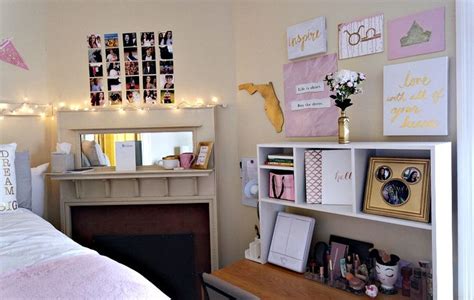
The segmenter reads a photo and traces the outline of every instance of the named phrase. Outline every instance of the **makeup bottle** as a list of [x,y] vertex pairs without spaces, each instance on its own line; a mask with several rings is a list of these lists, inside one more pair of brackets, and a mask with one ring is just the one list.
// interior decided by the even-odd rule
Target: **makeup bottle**
[[333,263],[331,259],[329,259],[328,267],[329,273],[329,285],[332,286],[334,285],[334,272],[333,267],[334,269]]
[[421,283],[421,269],[419,268],[415,268],[414,271],[411,281],[410,288],[410,299],[413,300],[426,300],[422,298]]
[[406,266],[401,269],[402,279],[402,295],[405,296],[409,297],[410,295],[410,287],[411,283],[410,278],[412,274],[412,268],[407,266]]

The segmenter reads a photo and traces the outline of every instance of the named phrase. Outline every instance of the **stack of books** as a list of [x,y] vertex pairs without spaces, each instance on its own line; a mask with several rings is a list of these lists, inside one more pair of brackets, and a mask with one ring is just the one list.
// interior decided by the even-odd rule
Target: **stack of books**
[[267,160],[266,165],[278,166],[293,167],[294,165],[294,159],[292,154],[271,154],[267,156]]

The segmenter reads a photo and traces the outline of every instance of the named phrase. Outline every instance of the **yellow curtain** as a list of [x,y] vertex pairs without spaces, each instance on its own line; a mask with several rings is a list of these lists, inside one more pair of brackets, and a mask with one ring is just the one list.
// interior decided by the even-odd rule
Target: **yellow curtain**
[[120,133],[118,134],[99,134],[95,135],[95,139],[100,145],[104,153],[106,154],[110,161],[111,166],[116,166],[115,149],[115,142],[132,141],[141,141],[141,133]]

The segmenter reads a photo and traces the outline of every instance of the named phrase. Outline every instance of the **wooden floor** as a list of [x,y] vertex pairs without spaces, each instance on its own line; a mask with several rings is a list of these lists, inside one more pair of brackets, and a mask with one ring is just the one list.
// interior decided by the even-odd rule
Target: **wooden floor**
[[[305,279],[303,275],[271,264],[264,265],[244,259],[216,271],[211,274],[256,295],[262,299],[306,299],[329,300],[336,300],[369,299],[366,295],[359,296],[333,288],[327,286],[317,282]],[[410,297],[403,297],[400,293],[396,295],[387,295],[379,294],[376,299],[385,300],[397,300],[402,299],[406,300]]]

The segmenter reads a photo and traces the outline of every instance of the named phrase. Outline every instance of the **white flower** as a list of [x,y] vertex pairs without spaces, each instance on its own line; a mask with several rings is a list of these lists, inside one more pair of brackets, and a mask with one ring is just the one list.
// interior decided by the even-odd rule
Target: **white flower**
[[347,84],[348,87],[353,87],[353,82],[349,81]]
[[353,82],[357,80],[358,79],[358,75],[357,72],[351,71],[350,74],[350,80]]
[[365,74],[363,73],[359,73],[359,77],[361,80],[365,80],[366,78]]
[[347,70],[341,70],[336,73],[336,80],[340,82],[346,82],[350,80],[351,76],[351,71]]

